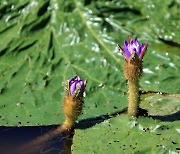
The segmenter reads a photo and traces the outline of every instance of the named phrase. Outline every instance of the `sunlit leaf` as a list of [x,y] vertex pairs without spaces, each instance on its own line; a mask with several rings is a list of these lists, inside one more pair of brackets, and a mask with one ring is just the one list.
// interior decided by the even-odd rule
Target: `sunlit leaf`
[[74,138],[73,142],[72,151],[73,154],[86,153],[88,154],[93,153],[102,153],[107,154],[112,153],[155,153],[159,154],[166,153],[178,153],[180,140],[179,137],[179,128],[178,126],[179,122],[174,122],[170,123],[166,122],[161,122],[154,120],[150,118],[138,118],[138,120],[132,119],[125,115],[121,115],[121,116],[110,119],[103,122],[99,124],[97,124],[91,128],[85,129],[76,129]]
[[[118,44],[122,45],[124,40],[127,40],[129,36],[138,36],[140,42],[148,42],[149,46],[147,53],[144,58],[144,74],[140,83],[141,89],[144,90],[174,93],[180,93],[179,68],[180,70],[178,47],[178,27],[172,27],[173,22],[177,26],[178,10],[176,1],[172,5],[169,1],[165,3],[153,1],[156,11],[146,10],[150,2],[143,2],[142,8],[140,0],[135,4],[133,0],[115,1],[91,1],[71,0],[67,1],[49,0],[41,1],[35,0],[31,1],[27,0],[18,0],[12,1],[2,0],[0,3],[0,90],[0,125],[8,126],[43,125],[58,124],[63,123],[62,104],[64,93],[64,87],[66,80],[77,74],[88,81],[86,93],[84,112],[80,119],[92,118],[97,116],[110,114],[124,110],[127,106],[126,83],[122,71],[123,59],[116,46]],[[164,32],[158,32],[156,28],[153,29],[153,23],[158,28],[163,27]],[[163,15],[170,6],[169,17]],[[161,14],[156,16],[159,7],[162,8]],[[146,17],[148,12],[150,13],[149,18]],[[172,23],[168,24],[171,19]],[[163,20],[162,24],[159,20]]]

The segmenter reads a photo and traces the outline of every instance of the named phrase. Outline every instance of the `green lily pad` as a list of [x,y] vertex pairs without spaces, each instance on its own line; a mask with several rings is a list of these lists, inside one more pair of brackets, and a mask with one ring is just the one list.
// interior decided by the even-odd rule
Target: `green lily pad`
[[140,107],[149,111],[147,112],[151,115],[156,115],[160,116],[169,115],[177,113],[180,109],[180,95],[178,94],[161,94],[157,93],[159,94],[151,94],[143,96],[142,95],[142,100],[140,106]]
[[[148,42],[149,48],[144,58],[144,74],[140,83],[141,89],[144,90],[174,93],[179,93],[179,70],[180,66],[179,62],[178,45],[178,29],[173,27],[175,35],[171,40],[160,37],[158,32],[152,29],[151,23],[160,28],[159,17],[154,16],[159,9],[154,12],[152,11],[151,18],[146,18],[146,11],[145,7],[138,7],[142,3],[126,0],[121,2],[117,1],[94,1],[72,0],[66,1],[48,0],[42,1],[18,0],[12,1],[2,0],[0,3],[0,35],[1,39],[0,44],[0,126],[24,126],[60,124],[63,122],[64,118],[62,111],[62,103],[63,102],[65,81],[76,75],[88,80],[85,102],[84,113],[79,119],[93,118],[98,116],[110,114],[124,110],[127,106],[126,83],[122,72],[123,58],[121,54],[116,47],[117,43],[122,45],[124,40],[127,40],[129,36],[138,36],[141,43]],[[176,23],[178,15],[175,2],[170,10],[170,18],[163,18],[163,22],[171,21]],[[171,3],[158,3],[154,0],[155,5],[159,8],[163,8],[162,14]],[[169,34],[171,30],[171,25],[164,24],[166,30],[163,35]],[[170,53],[167,56],[166,52]]]
[[137,120],[133,119],[126,115],[122,115],[106,120],[99,124],[97,124],[91,128],[85,129],[76,129],[75,132],[72,148],[72,154],[87,153],[87,154],[94,153],[105,153],[103,154],[114,153],[155,153],[159,154],[164,153],[178,153],[180,140],[179,137],[179,130],[178,121],[172,122],[162,122],[154,120],[150,118],[146,118],[142,117]]

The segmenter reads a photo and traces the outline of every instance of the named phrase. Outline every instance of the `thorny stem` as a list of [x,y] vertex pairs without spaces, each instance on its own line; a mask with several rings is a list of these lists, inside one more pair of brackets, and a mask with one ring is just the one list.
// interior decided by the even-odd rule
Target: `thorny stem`
[[[67,89],[66,87],[66,92],[63,104],[63,111],[65,116],[65,120],[62,125],[57,128],[54,130],[47,133],[28,143],[18,149],[18,153],[23,153],[31,150],[31,151],[36,149],[40,147],[38,146],[45,142],[63,132],[67,132],[74,126],[75,122],[80,114],[81,114],[83,105],[83,93],[85,89],[86,84],[86,80],[84,81],[77,76],[74,77],[70,79],[72,80],[68,80]],[[31,149],[32,148],[34,149]]]
[[139,81],[137,80],[128,80],[128,96],[129,94],[128,99],[129,103],[128,104],[128,114],[132,116],[136,116],[138,111],[139,105]]

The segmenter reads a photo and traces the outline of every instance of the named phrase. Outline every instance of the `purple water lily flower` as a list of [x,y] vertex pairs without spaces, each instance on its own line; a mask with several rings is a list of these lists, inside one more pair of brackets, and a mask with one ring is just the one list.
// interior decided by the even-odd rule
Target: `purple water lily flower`
[[142,59],[147,48],[147,44],[139,44],[138,40],[136,37],[134,41],[131,37],[128,42],[126,41],[124,41],[124,49],[120,46],[118,45],[119,50],[121,51],[123,55],[127,60],[130,59],[131,55],[135,53],[136,53],[140,60],[142,60]]
[[84,81],[78,76],[76,76],[72,78],[69,80],[69,87],[70,93],[72,96],[77,89],[78,88],[80,88],[81,92],[83,93],[85,90],[86,81]]

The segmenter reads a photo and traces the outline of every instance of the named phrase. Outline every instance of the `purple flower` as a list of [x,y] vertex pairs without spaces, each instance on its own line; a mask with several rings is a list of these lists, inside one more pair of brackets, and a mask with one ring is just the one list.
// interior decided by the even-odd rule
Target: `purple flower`
[[147,44],[139,44],[138,40],[136,37],[134,41],[131,37],[128,42],[126,41],[124,41],[124,49],[120,46],[118,45],[119,50],[121,51],[123,55],[127,60],[130,59],[131,55],[135,53],[136,53],[140,60],[142,59],[147,48]]
[[84,81],[78,76],[76,76],[72,78],[69,80],[69,87],[70,93],[72,96],[77,89],[78,89],[83,93],[85,90],[86,81]]

